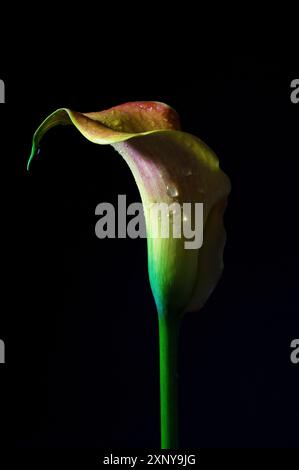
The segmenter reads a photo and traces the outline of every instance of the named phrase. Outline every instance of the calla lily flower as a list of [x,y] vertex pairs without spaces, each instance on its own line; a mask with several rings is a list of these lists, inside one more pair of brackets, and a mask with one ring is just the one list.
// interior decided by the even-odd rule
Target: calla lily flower
[[[89,141],[102,145],[111,144],[124,159],[130,168],[139,190],[144,209],[147,235],[149,278],[158,313],[160,338],[161,425],[162,448],[177,448],[177,414],[176,360],[179,323],[184,313],[199,310],[204,304],[216,285],[223,269],[222,259],[225,240],[225,230],[223,224],[223,214],[230,189],[230,180],[220,168],[218,159],[212,150],[198,138],[180,130],[179,116],[172,108],[165,104],[157,102],[131,102],[99,112],[81,113],[65,108],[59,109],[46,118],[34,134],[32,150],[28,165],[36,153],[43,135],[53,126],[73,124]],[[179,204],[203,202],[203,245],[197,249],[186,249],[184,237],[176,238],[170,233],[169,238],[155,237],[157,228],[146,210],[154,203],[165,203],[170,205],[175,202]]]

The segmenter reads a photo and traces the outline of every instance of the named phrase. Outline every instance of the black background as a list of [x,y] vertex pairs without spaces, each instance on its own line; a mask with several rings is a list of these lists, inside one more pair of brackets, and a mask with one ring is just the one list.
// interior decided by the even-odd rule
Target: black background
[[97,146],[87,141],[73,128],[54,128],[43,140],[39,157],[33,163],[29,174],[26,170],[33,132],[44,118],[58,107],[68,107],[83,112],[101,110],[126,101],[143,100],[164,101],[180,113],[183,129],[201,137],[219,156],[222,168],[231,177],[232,191],[225,217],[228,238],[225,253],[225,270],[217,288],[201,313],[186,316],[182,325],[180,349],[180,404],[181,444],[182,448],[253,447],[299,447],[299,366],[290,362],[290,341],[299,337],[298,269],[298,126],[299,106],[290,102],[290,82],[299,75],[294,61],[246,56],[232,56],[213,60],[193,69],[165,59],[162,69],[150,56],[150,66],[136,61],[105,65],[100,60],[97,67],[42,70],[38,68],[22,75],[2,73],[6,85],[6,104],[1,106],[2,213],[9,222],[1,227],[7,241],[2,245],[4,292],[1,313],[0,336],[6,342],[6,365],[1,367],[1,412],[4,434],[13,448],[159,448],[159,399],[157,317],[147,275],[146,240],[100,240],[96,238],[94,209],[99,202],[117,202],[117,194],[126,194],[128,202],[140,200],[136,186],[125,163],[112,148]]

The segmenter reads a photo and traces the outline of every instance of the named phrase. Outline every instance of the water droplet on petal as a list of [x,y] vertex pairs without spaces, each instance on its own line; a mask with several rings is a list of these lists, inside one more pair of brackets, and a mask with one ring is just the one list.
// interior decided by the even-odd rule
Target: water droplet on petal
[[166,189],[167,195],[173,198],[178,196],[178,191],[176,187],[174,186],[167,186]]
[[192,170],[189,168],[184,168],[183,171],[183,175],[186,176],[191,176],[192,174]]

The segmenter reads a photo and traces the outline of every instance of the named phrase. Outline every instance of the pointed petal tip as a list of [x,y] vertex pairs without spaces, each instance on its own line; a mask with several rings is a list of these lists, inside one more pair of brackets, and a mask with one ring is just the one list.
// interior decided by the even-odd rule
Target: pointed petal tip
[[29,157],[26,168],[28,172],[29,172],[31,164],[31,163],[33,159],[36,154],[36,146],[34,142],[32,145],[32,147],[30,157]]

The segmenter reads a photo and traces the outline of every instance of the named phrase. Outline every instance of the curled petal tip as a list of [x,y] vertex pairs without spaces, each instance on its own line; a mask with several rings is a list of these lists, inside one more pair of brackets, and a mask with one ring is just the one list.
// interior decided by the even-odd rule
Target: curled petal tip
[[37,152],[36,151],[36,147],[34,143],[32,145],[31,153],[27,163],[27,167],[26,168],[28,172],[30,169],[31,163],[34,157]]

